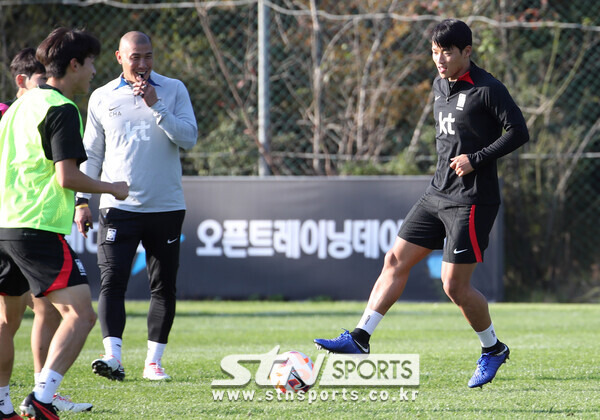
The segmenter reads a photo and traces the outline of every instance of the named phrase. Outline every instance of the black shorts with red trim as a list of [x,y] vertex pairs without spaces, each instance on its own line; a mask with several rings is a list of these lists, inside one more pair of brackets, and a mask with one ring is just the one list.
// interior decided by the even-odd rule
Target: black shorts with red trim
[[86,273],[83,265],[77,255],[65,240],[64,235],[41,230],[24,228],[0,228],[0,294],[11,296],[19,296],[29,290],[37,297],[45,296],[52,291],[81,284],[88,284]]
[[430,249],[443,249],[443,261],[458,264],[467,264],[479,262],[483,262],[484,250],[488,247],[489,237],[500,205],[466,205],[447,200],[426,192],[412,208],[404,220],[398,233],[399,237],[411,243]]

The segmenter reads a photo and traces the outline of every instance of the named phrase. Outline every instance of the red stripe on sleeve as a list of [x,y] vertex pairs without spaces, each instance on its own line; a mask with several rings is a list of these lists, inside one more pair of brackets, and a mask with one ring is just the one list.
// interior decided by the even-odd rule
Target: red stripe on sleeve
[[483,261],[480,248],[478,242],[476,233],[475,218],[475,214],[476,206],[472,205],[469,218],[469,233],[471,242],[476,259],[477,262],[481,263]]
[[51,285],[44,293],[45,296],[52,291],[60,289],[66,288],[73,269],[73,260],[70,252],[69,247],[66,241],[62,235],[58,235],[59,240],[62,244],[63,252],[63,264],[60,271],[58,275],[54,281]]

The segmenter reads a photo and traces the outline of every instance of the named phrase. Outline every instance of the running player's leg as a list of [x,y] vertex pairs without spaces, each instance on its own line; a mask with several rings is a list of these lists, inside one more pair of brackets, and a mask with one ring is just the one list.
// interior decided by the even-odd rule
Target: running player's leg
[[471,279],[473,273],[478,263],[468,264],[453,264],[444,261],[442,264],[442,276],[443,288],[446,294],[460,309],[463,315],[475,331],[482,331],[489,327],[491,323],[487,300],[479,290],[472,286]]
[[28,306],[30,306],[34,313],[34,317],[31,334],[31,346],[33,358],[34,372],[36,375],[40,373],[46,359],[51,341],[61,322],[61,315],[48,299],[43,297],[39,298],[34,297],[30,292],[26,297]]
[[442,201],[440,207],[440,217],[444,223],[447,231],[447,237],[444,252],[442,267],[442,280],[445,293],[461,310],[466,319],[476,332],[484,331],[492,325],[486,298],[471,284],[471,277],[478,263],[483,262],[483,256],[489,242],[489,234],[493,226],[499,206],[458,205],[452,202]]
[[51,291],[46,295],[48,299],[61,315],[62,321],[55,333],[50,344],[46,361],[39,375],[38,380],[33,390],[20,405],[22,415],[38,417],[39,412],[48,412],[56,415],[57,408],[53,402],[65,374],[75,361],[84,345],[88,335],[96,321],[96,315],[91,304],[91,294],[89,286],[85,283],[69,286]]
[[489,311],[487,300],[482,293],[471,285],[471,276],[477,264],[454,264],[443,261],[442,268],[442,279],[445,293],[460,309],[464,316],[478,336],[482,347],[482,354],[478,361],[476,370],[468,384],[469,387],[480,387],[493,380],[499,367],[508,359],[510,352],[509,348],[497,338]]
[[55,415],[55,409],[52,405],[53,398],[65,374],[76,359],[88,335],[96,320],[96,316],[91,303],[91,294],[83,265],[66,241],[64,235],[38,230],[25,230],[22,235],[28,240],[14,241],[11,256],[28,282],[32,293],[37,297],[46,296],[62,316],[62,321],[51,341],[45,363],[39,375],[39,381],[21,405],[23,415],[34,416],[44,411]]
[[[29,293],[29,283],[12,257],[14,246],[10,240],[0,240],[0,413],[7,418],[17,418],[11,398],[9,384],[14,362],[14,337],[20,325],[26,306],[26,297]],[[14,239],[22,240],[22,236],[18,235]]]
[[471,279],[477,263],[483,262],[483,254],[488,245],[489,237],[499,206],[475,206],[457,205],[453,203],[447,203],[440,209],[440,215],[445,224],[448,233],[442,267],[442,280],[445,293],[459,308],[478,336],[482,347],[482,355],[477,364],[477,368],[468,385],[472,387],[481,386],[486,383],[491,382],[501,364],[505,362],[509,355],[510,351],[506,345],[497,339],[485,296],[472,285]]
[[[61,315],[48,299],[44,297],[36,298],[29,292],[24,295],[25,303],[34,311],[34,317],[31,334],[31,346],[33,358],[34,370],[34,383],[38,384],[42,369],[45,363],[48,353],[51,341],[62,320]],[[93,405],[89,403],[75,403],[69,398],[56,393],[53,398],[52,405],[59,411],[69,411],[73,412],[90,411]],[[21,408],[22,411],[26,411],[26,408]],[[25,400],[20,406],[24,406]]]
[[14,361],[14,337],[20,325],[25,307],[24,301],[21,296],[8,296],[0,293],[0,392],[0,413],[7,415],[11,414],[15,411],[10,398],[9,384]]
[[382,270],[372,290],[368,301],[367,308],[384,315],[399,298],[402,294],[406,285],[411,270],[415,265],[429,254],[433,250],[408,242],[398,236],[392,249],[386,253]]
[[346,331],[334,339],[314,339],[315,344],[320,348],[339,353],[370,353],[369,340],[376,327],[392,305],[397,301],[404,291],[411,269],[434,249],[442,247],[445,232],[443,224],[436,216],[437,204],[426,194],[415,204],[404,220],[392,249],[386,253],[382,270],[371,292],[367,306],[355,329],[351,332]]
[[336,338],[332,339],[315,339],[314,341],[318,348],[322,348],[337,353],[370,353],[369,340],[379,322],[395,302],[400,298],[406,285],[411,268],[429,254],[432,250],[411,243],[398,237],[391,250],[386,253],[382,270],[372,290],[365,310],[355,329],[351,332],[346,331]]
[[96,315],[92,306],[90,288],[86,283],[53,291],[46,295],[48,299],[60,313],[62,317],[62,321],[51,342],[44,367],[50,369],[63,375],[77,358],[96,320]]

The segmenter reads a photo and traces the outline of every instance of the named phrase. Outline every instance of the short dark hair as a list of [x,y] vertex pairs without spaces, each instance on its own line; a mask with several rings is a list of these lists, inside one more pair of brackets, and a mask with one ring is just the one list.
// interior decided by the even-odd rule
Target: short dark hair
[[66,70],[71,60],[75,58],[80,64],[84,64],[85,58],[98,56],[101,49],[100,41],[91,34],[83,30],[61,27],[52,31],[38,47],[36,54],[38,60],[45,66],[47,77],[62,78],[66,74]]
[[45,73],[44,65],[36,59],[36,50],[33,48],[25,48],[16,54],[10,64],[10,70],[13,78],[20,74],[24,74],[28,77],[30,77],[37,73]]
[[465,22],[457,19],[445,19],[434,27],[431,39],[433,43],[443,48],[451,48],[455,46],[462,51],[467,46],[472,44],[472,34],[471,30]]

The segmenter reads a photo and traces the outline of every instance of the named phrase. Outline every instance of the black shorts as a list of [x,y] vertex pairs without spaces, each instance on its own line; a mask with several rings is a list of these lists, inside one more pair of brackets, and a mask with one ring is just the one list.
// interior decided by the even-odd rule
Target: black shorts
[[36,297],[44,296],[52,291],[81,284],[88,284],[87,277],[83,265],[76,254],[68,244],[62,234],[39,230],[22,228],[14,229],[0,228],[0,294],[11,296],[19,296],[30,289]]
[[419,200],[409,212],[402,224],[398,233],[399,237],[411,243],[430,249],[443,249],[443,261],[458,264],[467,264],[479,262],[483,262],[483,254],[488,245],[490,232],[493,226],[500,205],[467,205],[457,203],[426,193]]

